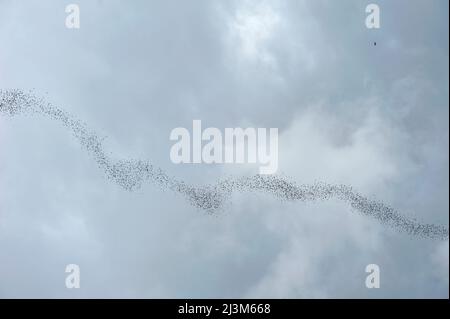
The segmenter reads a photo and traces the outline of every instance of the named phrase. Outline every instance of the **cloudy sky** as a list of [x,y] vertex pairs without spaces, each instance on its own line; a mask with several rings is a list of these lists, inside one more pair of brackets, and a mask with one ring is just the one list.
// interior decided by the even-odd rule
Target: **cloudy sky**
[[[323,182],[348,184],[371,198],[384,201],[406,215],[422,222],[449,225],[449,83],[448,0],[374,1],[381,7],[381,29],[367,29],[365,8],[369,1],[299,1],[114,1],[24,1],[0,0],[0,89],[30,89],[86,122],[104,137],[105,148],[116,158],[146,158],[170,174],[199,185],[214,182],[223,175],[256,174],[255,168],[242,165],[174,165],[170,160],[170,131],[176,127],[191,128],[193,119],[201,119],[204,127],[277,127],[279,131],[279,171],[301,183]],[[148,184],[136,192],[128,192],[109,180],[72,135],[58,123],[39,116],[24,116],[7,119],[0,116],[0,297],[123,297],[154,298],[219,297],[312,298],[449,297],[449,242],[412,237],[381,225],[378,221],[355,213],[347,204],[335,200],[309,203],[284,203],[263,194],[234,194],[232,205],[215,217],[191,206],[181,197]],[[65,28],[65,5],[79,3],[81,28],[76,30]],[[81,269],[81,289],[66,289],[66,264],[78,264]],[[367,290],[365,266],[374,263],[381,267],[381,288]]]

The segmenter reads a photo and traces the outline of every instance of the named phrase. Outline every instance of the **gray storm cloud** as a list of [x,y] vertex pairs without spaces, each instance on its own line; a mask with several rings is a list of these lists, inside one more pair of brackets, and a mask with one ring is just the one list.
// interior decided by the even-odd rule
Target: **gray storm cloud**
[[[80,29],[66,29],[66,3],[56,0],[32,1],[0,0],[0,90],[18,89],[36,99],[28,109],[4,109],[0,117],[0,297],[113,297],[200,298],[221,297],[302,298],[448,298],[448,240],[426,240],[427,223],[434,224],[432,238],[447,237],[449,202],[448,0],[345,1],[325,0],[224,0],[175,1],[76,0],[80,7]],[[166,138],[174,127],[189,127],[196,118],[209,127],[279,127],[279,176],[254,176],[247,165],[174,165],[169,158],[170,144]],[[66,290],[64,267],[71,262],[80,265],[82,289]],[[381,289],[367,289],[364,283],[366,264],[377,263],[381,269]],[[381,10],[381,29],[366,29],[366,4],[377,3]],[[48,113],[35,109],[40,104]]]

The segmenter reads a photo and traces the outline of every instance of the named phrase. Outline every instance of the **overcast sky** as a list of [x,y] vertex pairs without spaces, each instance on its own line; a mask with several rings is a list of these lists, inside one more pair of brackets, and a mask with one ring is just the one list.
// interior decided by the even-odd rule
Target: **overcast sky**
[[[0,0],[0,89],[31,89],[83,120],[103,136],[106,149],[117,158],[145,158],[173,175],[198,185],[214,182],[223,175],[256,174],[255,168],[238,165],[174,165],[169,159],[171,129],[179,126],[191,129],[193,119],[200,119],[205,127],[277,127],[279,131],[279,171],[301,183],[323,182],[348,184],[371,198],[379,200],[422,222],[449,225],[449,83],[448,0],[372,1],[381,7],[381,29],[367,29],[365,7],[371,1],[207,1],[24,1]],[[449,298],[449,242],[411,237],[380,225],[378,221],[356,214],[347,204],[334,200],[310,203],[284,203],[263,194],[234,194],[232,205],[216,217],[192,207],[181,197],[148,184],[136,192],[127,192],[108,179],[73,136],[60,124],[41,117],[22,116],[10,119],[0,118],[0,297],[108,297],[171,298],[203,297],[328,298],[432,297]],[[77,30],[65,28],[65,5],[79,3],[81,28]],[[78,264],[81,269],[81,289],[65,288],[66,264]],[[374,263],[381,267],[381,288],[367,290],[365,266]]]

